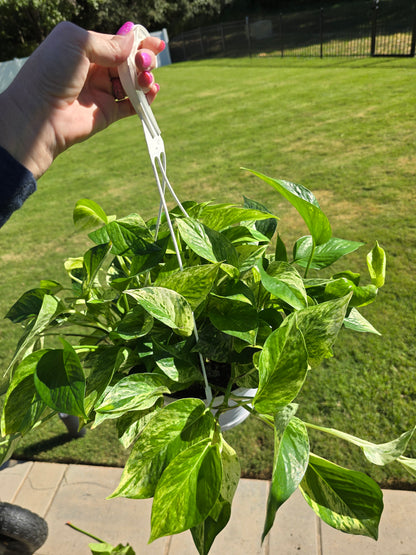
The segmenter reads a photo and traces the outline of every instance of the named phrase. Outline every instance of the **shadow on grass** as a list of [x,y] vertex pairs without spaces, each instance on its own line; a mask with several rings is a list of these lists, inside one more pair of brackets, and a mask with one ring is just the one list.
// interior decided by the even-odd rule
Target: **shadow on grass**
[[63,434],[50,438],[41,440],[37,442],[32,444],[27,448],[18,448],[13,455],[14,458],[24,460],[35,460],[40,455],[55,448],[59,447],[80,438],[74,438],[68,433],[63,433]]

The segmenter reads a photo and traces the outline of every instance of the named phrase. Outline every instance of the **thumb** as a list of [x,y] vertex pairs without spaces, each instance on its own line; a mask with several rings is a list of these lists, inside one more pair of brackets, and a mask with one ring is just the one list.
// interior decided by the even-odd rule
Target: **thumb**
[[133,46],[134,39],[134,35],[131,31],[126,35],[111,35],[98,33],[90,31],[88,33],[88,39],[85,45],[85,53],[90,62],[106,67],[111,67],[118,66],[126,60],[130,53]]

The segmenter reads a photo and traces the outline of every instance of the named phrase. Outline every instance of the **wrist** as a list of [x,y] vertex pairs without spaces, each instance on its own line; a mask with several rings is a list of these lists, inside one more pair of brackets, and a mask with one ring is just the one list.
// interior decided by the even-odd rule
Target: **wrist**
[[8,89],[0,95],[0,145],[10,153],[16,160],[30,171],[37,180],[44,173],[51,164],[53,160],[53,155],[52,148],[49,148],[49,142],[46,137],[51,133],[47,127],[46,119],[43,119],[40,114],[36,114],[36,111],[32,111],[28,105],[26,110],[13,99],[13,91]]

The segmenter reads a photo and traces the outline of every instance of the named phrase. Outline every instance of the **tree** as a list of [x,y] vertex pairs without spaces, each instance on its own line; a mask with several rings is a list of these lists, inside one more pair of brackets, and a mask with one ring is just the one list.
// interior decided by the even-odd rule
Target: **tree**
[[151,30],[162,27],[169,27],[170,32],[177,32],[194,20],[218,15],[226,5],[231,4],[232,0],[121,0],[0,0],[0,60],[6,60],[16,57],[27,57],[47,35],[58,22],[65,20],[71,21],[85,28],[102,32],[113,33],[128,19],[142,24]]
[[48,34],[56,24],[63,20],[73,20],[77,11],[77,4],[75,0],[0,0],[0,19],[1,23],[0,32],[0,59],[7,60],[11,58],[28,56],[33,50]]

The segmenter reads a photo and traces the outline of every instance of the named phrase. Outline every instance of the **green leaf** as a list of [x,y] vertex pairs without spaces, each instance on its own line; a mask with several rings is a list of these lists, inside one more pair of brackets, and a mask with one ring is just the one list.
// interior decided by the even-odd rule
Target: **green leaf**
[[307,305],[307,297],[302,278],[294,267],[285,262],[274,262],[270,264],[266,271],[263,267],[261,260],[256,266],[260,273],[262,283],[266,290],[289,305],[298,310],[305,308]]
[[76,203],[73,214],[73,220],[75,225],[78,230],[91,229],[106,223],[108,222],[107,216],[103,209],[94,201],[87,199],[81,199]]
[[375,285],[371,284],[364,286],[358,286],[352,281],[344,275],[340,277],[333,276],[335,279],[329,280],[325,287],[325,294],[326,298],[335,298],[343,297],[348,294],[352,293],[350,304],[352,306],[364,306],[373,302],[377,294],[378,289]]
[[14,323],[20,323],[30,318],[37,316],[41,309],[44,296],[48,293],[46,289],[36,288],[25,292],[8,311],[4,317],[9,319]]
[[19,432],[23,434],[32,428],[39,418],[46,406],[39,398],[36,392],[34,380],[34,374],[39,361],[49,350],[39,350],[29,355],[20,363],[15,372],[5,397],[4,401],[1,425],[1,434],[5,435]]
[[120,380],[113,386],[108,388],[106,393],[100,403],[95,409],[96,413],[104,413],[117,415],[132,410],[144,410],[152,407],[159,398],[165,393],[169,393],[169,389],[165,385],[166,381],[162,376],[148,373],[131,374]]
[[257,312],[249,303],[227,298],[212,297],[209,304],[208,316],[213,325],[219,330],[232,336],[237,337],[250,344],[255,344],[257,327],[258,327],[258,317]]
[[174,457],[192,445],[210,437],[215,427],[214,417],[201,400],[189,398],[172,402],[159,411],[147,424],[134,445],[126,464],[119,485],[110,497],[146,498],[154,495],[156,487],[164,470]]
[[277,180],[269,177],[256,171],[247,169],[252,173],[273,187],[294,206],[305,222],[317,246],[318,245],[325,243],[330,239],[332,233],[329,221],[320,208],[318,203],[311,191],[301,185],[297,185],[283,180]]
[[0,438],[0,466],[7,462],[12,456],[21,438],[21,433],[17,434],[9,435],[3,438]]
[[152,316],[174,330],[178,335],[189,336],[193,333],[194,325],[194,320],[191,306],[182,295],[172,290],[161,287],[146,287],[136,290],[128,290],[124,292],[131,296]]
[[308,361],[311,366],[316,366],[321,363],[323,359],[332,356],[332,347],[342,326],[349,303],[350,295],[344,297],[312,306],[288,316],[282,325],[285,326],[295,317],[297,324],[303,335],[308,353]]
[[252,289],[241,280],[236,281],[226,280],[216,286],[215,293],[211,293],[211,297],[225,298],[228,299],[242,302],[247,303],[253,306],[256,306],[256,298],[254,293]]
[[44,290],[49,294],[54,295],[56,294],[63,289],[63,286],[58,282],[54,280],[41,280],[40,283],[40,288]]
[[414,459],[410,458],[402,456],[397,459],[400,464],[402,464],[411,475],[416,478],[416,459]]
[[275,252],[275,260],[278,261],[288,262],[288,257],[286,247],[284,243],[279,234],[277,234]]
[[357,309],[353,307],[348,315],[344,319],[344,326],[355,331],[360,332],[372,333],[377,335],[381,335],[372,325],[371,323],[362,316]]
[[273,414],[278,410],[291,402],[297,395],[302,387],[308,370],[307,353],[304,339],[294,320],[288,325],[277,329],[266,340],[259,359],[259,387],[253,402],[255,408],[259,413]]
[[300,487],[302,493],[308,503],[320,518],[334,528],[350,534],[362,535],[377,539],[379,522],[383,508],[383,497],[379,486],[370,478],[363,473],[343,468],[317,456],[310,454],[309,465]]
[[18,356],[24,356],[38,336],[56,317],[63,308],[59,300],[55,297],[46,293],[42,299],[40,306],[35,319],[31,324],[27,326],[26,333],[21,338],[10,366],[10,368]]
[[39,395],[46,405],[54,410],[83,418],[86,418],[84,407],[85,381],[84,373],[80,362],[78,356],[69,343],[61,338],[64,348],[48,351],[39,359],[34,376],[35,387]]
[[163,536],[175,534],[196,526],[203,522],[212,510],[220,492],[222,476],[221,459],[218,444],[212,445],[209,439],[193,445],[176,456],[164,471],[158,483],[154,497],[152,509],[150,542]]
[[352,435],[333,428],[328,428],[316,425],[312,425],[313,428],[323,432],[345,440],[362,448],[365,456],[372,464],[383,466],[397,460],[403,455],[412,436],[416,429],[415,427],[402,434],[396,439],[386,443],[381,444],[377,444],[364,440]]
[[[268,244],[259,246],[255,245],[239,245],[235,248],[238,255],[238,265],[241,273],[247,272],[253,268],[264,255],[268,247]],[[238,279],[239,275],[235,278]]]
[[226,262],[236,267],[238,264],[238,259],[236,251],[233,245],[227,238],[217,231],[209,228],[201,223],[191,218],[189,218],[175,220],[182,238],[189,248],[204,259],[214,263],[219,262]]
[[270,530],[274,522],[276,513],[282,504],[292,495],[299,485],[305,473],[309,459],[309,441],[306,428],[302,421],[293,416],[293,411],[292,407],[287,407],[277,413],[275,420],[274,453],[273,469],[271,486],[268,497],[266,518],[262,538],[262,542]]
[[102,265],[109,251],[109,247],[107,243],[103,245],[98,245],[88,250],[85,254],[83,258],[83,266],[85,273],[86,277],[84,287],[88,289],[89,287],[93,286],[95,280],[98,272]]
[[109,223],[103,227],[89,234],[89,236],[96,244],[106,244],[111,242],[111,253],[118,255],[141,255],[159,251],[160,247],[154,243],[153,238],[145,223],[138,214],[133,214],[129,216]]
[[217,329],[208,321],[203,324],[198,331],[199,338],[194,350],[200,353],[208,359],[218,362],[228,362],[230,354],[232,350],[233,338]]
[[386,257],[385,252],[379,245],[377,241],[374,247],[368,254],[367,257],[367,263],[371,279],[373,284],[378,288],[382,287],[385,281],[386,265]]
[[101,542],[99,543],[90,543],[89,546],[93,555],[135,555],[135,552],[132,547],[128,544],[127,545],[119,544],[117,546],[113,546],[106,542]]
[[158,410],[163,407],[164,403],[163,399],[161,397],[151,408],[140,411],[130,411],[117,418],[116,425],[118,438],[123,447],[127,449],[131,446],[138,437],[148,423],[155,415]]
[[394,461],[395,460],[404,453],[411,438],[416,428],[414,428],[404,433],[396,439],[386,443],[380,444],[372,444],[369,442],[360,445],[363,449],[365,455],[368,460],[374,464],[379,465],[384,465]]
[[87,355],[83,366],[89,370],[86,386],[86,390],[84,404],[86,414],[90,413],[94,406],[103,394],[110,382],[115,371],[119,369],[121,365],[125,362],[128,352],[124,347],[114,346],[102,346]]
[[240,479],[241,467],[235,450],[223,439],[222,442],[221,456],[222,470],[222,480],[220,493],[223,500],[227,502],[231,505]]
[[241,469],[236,453],[224,440],[221,453],[222,473],[222,480],[220,494],[213,508],[210,513],[202,523],[192,528],[191,531],[194,541],[200,555],[207,555],[216,537],[227,524],[231,515],[231,505],[239,481]]
[[[243,222],[253,222],[265,220],[270,220],[271,214],[260,210],[253,206],[251,207],[245,206],[243,207],[231,204],[227,204],[208,204],[198,211],[197,220],[209,228],[217,231],[221,231],[237,223]],[[276,220],[277,219],[274,215],[272,219]]]
[[184,297],[188,301],[193,311],[203,302],[210,292],[215,282],[219,269],[219,264],[206,264],[204,265],[192,266],[167,274],[160,274],[155,282],[155,286],[167,288],[175,291]]
[[147,335],[153,326],[153,318],[141,305],[137,305],[124,316],[115,327],[114,331],[109,334],[112,339],[119,338],[127,341]]
[[256,243],[269,243],[269,239],[255,228],[249,228],[245,226],[240,225],[232,227],[226,229],[221,232],[223,236],[227,238],[234,246],[247,243],[251,244]]
[[[344,256],[353,252],[365,244],[363,243],[331,237],[326,243],[316,246],[310,268],[318,270],[329,266]],[[308,265],[313,248],[313,241],[311,236],[305,236],[297,241],[294,248],[294,261],[302,267],[307,267]]]
[[[202,380],[201,369],[188,360],[173,356],[168,356],[164,355],[160,355],[164,358],[159,358],[155,361],[158,367],[163,373],[166,376],[175,383],[169,385],[171,391],[182,389],[182,384],[184,384]],[[175,387],[175,384],[179,384],[179,387]]]
[[254,209],[264,213],[265,214],[270,216],[263,220],[257,220],[255,224],[255,228],[264,235],[270,240],[276,231],[278,218],[271,213],[264,205],[254,200],[248,198],[244,196],[244,207]]

